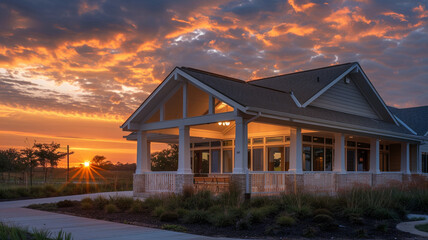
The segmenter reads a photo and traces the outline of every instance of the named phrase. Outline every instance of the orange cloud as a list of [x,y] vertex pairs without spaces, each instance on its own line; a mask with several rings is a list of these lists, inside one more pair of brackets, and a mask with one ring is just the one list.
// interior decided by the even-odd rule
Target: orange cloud
[[308,3],[299,5],[293,0],[288,0],[288,3],[291,5],[295,12],[303,12],[308,9],[313,7],[317,4],[313,3]]
[[297,24],[292,24],[284,23],[273,27],[268,33],[267,31],[267,36],[271,37],[275,37],[290,33],[300,36],[304,36],[310,34],[316,30],[312,27],[300,26]]
[[382,13],[383,15],[393,17],[391,18],[399,20],[403,22],[407,22],[406,17],[402,14],[394,12],[390,11],[392,12],[386,12]]
[[417,7],[413,8],[414,13],[415,12],[418,12],[419,14],[418,18],[419,17],[420,18],[424,18],[428,17],[428,10],[425,10],[425,6],[420,5]]

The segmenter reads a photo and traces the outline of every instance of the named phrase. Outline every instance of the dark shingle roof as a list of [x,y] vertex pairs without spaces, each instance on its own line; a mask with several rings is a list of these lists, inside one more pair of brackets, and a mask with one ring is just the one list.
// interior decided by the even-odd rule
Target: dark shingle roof
[[[275,88],[275,84],[269,85],[273,88],[256,84],[252,81],[248,82],[192,68],[182,67],[180,69],[198,80],[234,101],[245,107],[260,108],[283,113],[320,119],[333,122],[337,122],[376,129],[380,129],[400,133],[411,134],[405,127],[398,126],[393,123],[339,112],[312,106],[308,106],[304,108],[299,108],[292,99],[290,93],[283,88]],[[330,79],[332,81],[355,63],[343,64],[342,67],[330,67],[316,70],[317,74],[311,73],[312,76],[319,75],[325,79]],[[279,86],[285,86],[283,78],[268,78],[280,82]],[[302,84],[306,81],[300,81],[299,86],[314,85],[316,84]],[[328,74],[326,69],[333,69],[334,74]],[[302,76],[309,76],[308,71],[304,71]],[[311,88],[313,92],[317,90],[319,86]],[[321,82],[327,86],[327,80]],[[293,80],[298,74],[293,74]]]
[[355,62],[351,62],[353,63],[348,63],[331,66],[292,73],[266,78],[259,79],[250,81],[251,84],[272,88],[287,92],[291,92],[292,91],[301,104],[305,103],[308,100],[314,95],[355,64],[359,64]]
[[394,115],[395,115],[405,123],[413,130],[419,135],[423,136],[427,133],[428,129],[428,106],[422,106],[420,107],[405,108],[399,109],[400,108],[389,107],[389,108]]

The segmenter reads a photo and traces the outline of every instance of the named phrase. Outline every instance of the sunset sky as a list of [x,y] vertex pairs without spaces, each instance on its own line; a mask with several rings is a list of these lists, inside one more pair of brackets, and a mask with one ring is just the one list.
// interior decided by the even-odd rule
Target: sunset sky
[[125,134],[119,127],[175,66],[189,66],[246,80],[341,63],[358,61],[388,105],[399,107],[428,105],[428,1],[374,1],[368,0],[346,1],[269,1],[265,0],[233,1],[179,1],[175,0],[143,1],[84,1],[2,0],[0,4],[0,148],[21,148],[32,145],[35,140],[39,142],[59,142],[64,148],[68,143],[75,154],[71,156],[72,165],[80,163],[91,158],[96,154],[103,155],[113,162],[135,162],[136,144],[122,139]]

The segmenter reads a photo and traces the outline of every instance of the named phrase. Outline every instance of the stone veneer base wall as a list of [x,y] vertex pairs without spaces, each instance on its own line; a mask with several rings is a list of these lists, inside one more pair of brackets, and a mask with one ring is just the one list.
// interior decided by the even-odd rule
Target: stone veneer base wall
[[[410,184],[424,181],[428,181],[428,175],[393,173],[392,172],[386,173],[375,174],[367,172],[359,173],[321,173],[310,172],[302,174],[282,173],[274,173],[275,179],[282,179],[281,181],[273,180],[262,182],[258,182],[259,186],[255,187],[251,186],[252,172],[249,176],[251,195],[255,196],[260,195],[272,195],[286,193],[304,192],[321,194],[334,195],[338,192],[349,189],[356,186],[375,187],[386,187],[401,184]],[[181,193],[185,187],[193,187],[193,174],[176,174],[175,179],[175,193]],[[151,193],[144,190],[146,178],[144,174],[134,174],[133,186],[134,195],[139,196]],[[231,183],[237,184],[244,194],[246,187],[246,174],[230,174],[231,178]],[[260,176],[264,173],[256,173]],[[271,177],[273,173],[267,173]],[[273,191],[272,189],[282,189]]]

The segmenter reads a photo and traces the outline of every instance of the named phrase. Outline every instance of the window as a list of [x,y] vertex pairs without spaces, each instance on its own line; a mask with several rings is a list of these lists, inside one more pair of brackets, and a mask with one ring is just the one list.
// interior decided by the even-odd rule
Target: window
[[303,135],[302,137],[302,141],[307,142],[312,142],[312,137],[307,135]]
[[422,152],[422,172],[424,173],[428,173],[428,153],[426,152]]
[[390,160],[389,147],[386,147],[389,145],[385,145],[381,144],[380,147],[379,159],[380,163],[380,171],[385,172],[390,171]]
[[302,159],[303,163],[303,171],[332,171],[333,161],[333,151],[332,146],[333,142],[332,138],[328,138],[317,136],[304,135],[303,137],[305,142],[303,146],[303,154]]
[[267,137],[266,139],[266,143],[282,142],[283,142],[283,138],[282,136],[280,137]]
[[211,143],[211,147],[220,147],[221,146],[221,142],[219,141],[214,141],[212,142]]
[[223,173],[228,173],[232,172],[232,159],[233,153],[232,149],[227,149],[229,150],[223,150]]
[[220,150],[218,149],[215,149],[211,150],[211,156],[212,154],[211,163],[211,172],[214,173],[220,173]]
[[313,171],[324,171],[324,147],[314,146],[313,149],[313,160],[314,158],[313,165]]
[[348,149],[347,152],[347,157],[346,155],[347,161],[347,171],[355,171],[355,150],[353,149]]
[[224,141],[223,142],[223,146],[232,146],[233,145],[233,141],[231,140],[226,140]]
[[253,144],[263,144],[264,143],[263,138],[253,138]]
[[263,148],[253,148],[252,153],[253,151],[253,171],[263,171],[263,157],[264,153]]
[[268,170],[271,171],[285,171],[284,154],[284,147],[268,147]]
[[312,169],[311,165],[312,165],[311,157],[312,153],[312,149],[311,146],[305,145],[303,147],[303,170],[306,171],[311,171]]
[[199,143],[194,143],[194,146],[195,148],[200,147],[209,147],[210,145],[210,143],[208,142],[201,142]]

